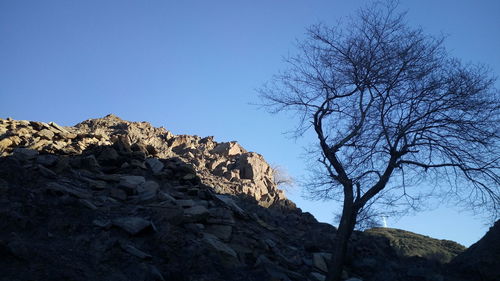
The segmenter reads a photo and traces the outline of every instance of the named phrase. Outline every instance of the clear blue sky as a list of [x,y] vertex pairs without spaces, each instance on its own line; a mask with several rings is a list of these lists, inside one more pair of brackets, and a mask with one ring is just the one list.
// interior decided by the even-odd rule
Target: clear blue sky
[[[91,1],[53,0],[35,1],[0,0],[0,117],[57,122],[62,125],[73,125],[85,119],[99,117],[112,113],[131,121],[148,121],[157,126],[163,126],[177,134],[214,135],[218,141],[238,140],[247,149],[261,153],[270,162],[285,166],[293,176],[299,177],[304,174],[305,165],[301,159],[302,147],[315,140],[310,138],[294,141],[281,133],[293,128],[294,122],[285,116],[272,116],[250,104],[258,101],[255,90],[279,70],[283,68],[282,57],[294,51],[293,40],[303,38],[306,27],[319,21],[331,24],[341,17],[348,15],[369,1],[299,1],[295,0],[223,1],[124,1]],[[409,11],[408,18],[411,25],[420,25],[430,34],[449,34],[446,45],[455,55],[469,61],[488,63],[496,74],[500,74],[500,1],[401,0],[401,8]],[[401,228],[439,238],[455,240],[467,246],[479,239],[487,230],[482,221],[468,213],[442,207],[438,209],[402,219],[398,222],[388,219],[389,226]],[[288,195],[304,210],[311,212],[321,221],[332,222],[332,203],[310,202],[300,198],[300,189]]]

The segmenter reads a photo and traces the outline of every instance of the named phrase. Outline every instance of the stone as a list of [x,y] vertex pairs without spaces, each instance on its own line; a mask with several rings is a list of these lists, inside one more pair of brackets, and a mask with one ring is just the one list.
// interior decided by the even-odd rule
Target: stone
[[106,182],[105,181],[97,180],[86,179],[87,183],[88,181],[89,186],[91,189],[100,190],[106,189],[108,186]]
[[184,216],[188,217],[188,220],[191,221],[195,222],[204,220],[209,217],[209,213],[208,209],[203,206],[197,205],[190,208],[184,209]]
[[134,246],[132,244],[126,243],[120,243],[121,248],[126,252],[141,259],[151,259],[152,257],[151,255],[144,252],[138,249]]
[[236,181],[240,180],[240,171],[238,170],[230,170],[224,173],[223,174],[223,175],[227,180],[232,181]]
[[127,194],[124,190],[116,188],[112,188],[111,190],[110,188],[110,196],[113,198],[124,201],[127,199]]
[[69,132],[67,133],[63,132],[59,134],[63,136],[62,137],[66,138],[67,139],[75,139],[78,135],[74,133],[69,133]]
[[15,135],[8,138],[12,141],[12,145],[17,146],[21,144],[22,140],[19,136],[15,136]]
[[311,272],[310,276],[310,280],[313,281],[324,281],[326,278],[326,276],[320,273],[316,272]]
[[187,191],[187,193],[188,195],[198,197],[199,191],[199,189],[197,188],[189,188]]
[[138,168],[146,170],[147,168],[144,162],[136,159],[133,159],[130,161],[130,165],[133,167],[138,167]]
[[272,177],[271,167],[267,164],[262,156],[256,153],[250,152],[251,153],[246,153],[240,156],[236,164],[240,171],[240,179],[251,179],[258,180],[266,176],[268,177]]
[[51,170],[47,168],[42,165],[38,165],[38,167],[37,167],[39,171],[43,176],[47,178],[51,178],[53,179],[57,178],[57,177],[56,173]]
[[274,241],[271,239],[266,239],[264,240],[265,244],[266,244],[271,248],[275,248],[277,246],[275,241]]
[[226,242],[230,240],[232,233],[232,227],[229,225],[209,225],[205,228],[207,232],[212,234],[223,241],[227,241]]
[[10,252],[11,253],[15,256],[23,260],[29,260],[33,253],[32,252],[33,250],[29,248],[29,246],[24,242],[19,239],[15,239],[15,240],[8,242],[7,247]]
[[59,173],[70,169],[70,158],[66,156],[59,156],[54,169],[57,173]]
[[108,182],[120,182],[121,178],[124,175],[116,174],[99,174],[94,176],[96,177],[94,178]]
[[265,228],[270,231],[276,231],[277,229],[261,219],[255,214],[254,218],[257,223],[261,226]]
[[145,178],[141,176],[121,176],[120,179],[120,183],[119,181],[118,187],[124,190],[127,194],[128,195],[134,195],[138,193],[140,189],[140,186],[145,183]]
[[212,208],[210,209],[209,210],[209,218],[207,219],[207,223],[212,224],[230,225],[234,225],[235,221],[233,216],[233,212],[231,210],[224,208]]
[[158,268],[153,265],[148,265],[149,271],[149,275],[150,275],[147,280],[146,278],[145,280],[160,281],[165,281],[165,279]]
[[[33,132],[27,128],[20,128],[22,129],[18,129],[16,133],[21,137],[25,138],[32,138],[32,134]],[[33,139],[36,141],[40,140],[40,137],[38,136]]]
[[246,217],[246,213],[228,196],[224,195],[216,194],[215,197],[217,199],[222,203],[228,207],[236,213],[242,217]]
[[163,201],[167,201],[172,203],[177,204],[176,202],[177,200],[169,194],[166,192],[160,191],[158,194],[158,198]]
[[194,233],[198,234],[205,228],[203,224],[197,223],[186,223],[182,226],[187,230]]
[[118,227],[124,230],[130,234],[132,235],[136,235],[142,231],[146,229],[151,227],[151,222],[140,217],[124,217],[120,218],[117,218],[112,221],[113,225]]
[[323,272],[328,272],[328,268],[327,263],[331,258],[331,255],[332,254],[319,252],[320,253],[313,253],[313,264],[315,267]]
[[266,271],[270,278],[264,280],[281,281],[291,281],[290,276],[295,280],[302,280],[306,279],[300,274],[296,273],[278,265],[272,261],[266,256],[261,254],[256,260],[254,267],[262,267]]
[[61,132],[68,133],[68,131],[63,127],[59,125],[54,122],[49,122],[48,125],[52,127]]
[[272,262],[269,258],[264,255],[262,255],[262,254],[258,256],[254,265],[255,266],[259,266],[263,265],[272,264]]
[[182,177],[184,180],[191,180],[196,178],[196,175],[191,173],[187,174]]
[[92,210],[95,210],[99,208],[93,204],[90,200],[86,199],[79,199],[79,202],[84,206]]
[[55,155],[39,155],[36,160],[37,163],[43,165],[47,167],[50,167],[56,164],[58,159],[59,158]]
[[101,228],[109,229],[112,225],[111,221],[107,220],[96,219],[91,222],[96,226],[97,226]]
[[176,204],[184,208],[190,208],[194,206],[195,204],[194,200],[188,199],[184,199],[186,200],[176,200]]
[[224,143],[220,143],[213,149],[212,149],[211,153],[220,154],[224,156],[232,156],[248,152],[237,143],[235,142],[226,142]]
[[162,212],[161,213],[161,221],[158,223],[162,223],[165,221],[172,225],[178,225],[185,222],[184,219],[184,209],[178,206],[172,205],[168,203],[166,204],[156,205],[160,207],[161,207]]
[[81,160],[81,164],[82,168],[95,171],[96,169],[97,171],[100,167],[100,166],[97,160],[94,155],[88,155],[90,156],[83,157]]
[[163,169],[164,168],[164,164],[159,160],[156,158],[147,158],[145,161],[146,164],[149,168],[154,174],[160,173]]
[[120,179],[119,185],[122,186],[136,188],[140,185],[145,183],[146,181],[144,177],[142,176],[121,176]]
[[53,139],[53,138],[55,134],[51,130],[47,129],[42,129],[44,130],[39,131],[36,135],[42,138],[49,140]]
[[157,193],[159,189],[159,185],[157,182],[153,181],[147,181],[141,185],[140,186],[139,188],[140,192],[149,192],[155,194]]
[[65,194],[67,194],[83,199],[90,199],[92,196],[89,192],[83,189],[77,187],[64,184],[56,182],[51,182],[46,185],[46,189],[51,191],[58,192]]
[[13,144],[12,140],[9,138],[5,138],[1,140],[0,141],[0,152],[4,151],[6,149]]
[[136,203],[140,203],[148,201],[154,200],[157,196],[156,192],[148,191],[142,191],[135,195],[128,196],[128,199]]
[[[285,272],[284,268],[278,267],[280,266],[276,266],[273,264],[271,264],[263,268],[267,271],[265,272],[269,275],[269,279],[267,280],[274,281],[292,281],[289,277]],[[299,279],[294,279],[297,280],[301,280]]]
[[6,193],[9,189],[9,186],[8,182],[0,178],[0,194]]
[[234,258],[237,258],[237,253],[229,246],[221,241],[215,236],[211,234],[205,233],[203,237],[204,241],[209,245],[215,250],[221,253]]
[[49,152],[53,152],[53,142],[50,140],[44,139],[42,139],[35,142],[31,145],[26,148],[36,150],[43,153]]
[[98,156],[97,159],[100,163],[107,165],[115,164],[118,159],[119,159],[119,155],[114,148],[110,147],[105,147]]
[[13,151],[13,156],[21,160],[31,160],[35,158],[39,154],[38,151],[32,149],[22,148],[15,148]]

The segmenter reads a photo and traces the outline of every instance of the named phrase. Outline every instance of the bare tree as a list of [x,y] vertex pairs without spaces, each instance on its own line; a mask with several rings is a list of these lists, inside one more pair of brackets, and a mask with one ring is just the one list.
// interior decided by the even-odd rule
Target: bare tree
[[290,175],[289,174],[286,169],[279,165],[277,165],[273,164],[272,166],[271,164],[272,175],[273,173],[274,182],[277,186],[288,191],[294,186],[295,186],[295,179]]
[[[443,46],[443,39],[427,35],[419,28],[411,28],[405,21],[405,13],[397,13],[395,1],[360,9],[357,14],[339,26],[314,25],[308,29],[308,38],[299,43],[299,54],[286,59],[288,68],[274,78],[260,90],[261,97],[272,112],[290,111],[298,115],[300,121],[297,130],[299,134],[313,128],[319,143],[318,153],[322,176],[310,184],[314,195],[324,198],[342,198],[343,205],[327,280],[340,280],[348,242],[360,214],[375,201],[385,201],[389,205],[404,201],[415,207],[419,196],[426,198],[422,190],[454,200],[471,209],[486,211],[494,217],[498,217],[500,200],[499,183],[499,92],[495,87],[495,79],[487,67],[477,64],[465,64],[450,55]],[[416,197],[410,192],[416,189]]]

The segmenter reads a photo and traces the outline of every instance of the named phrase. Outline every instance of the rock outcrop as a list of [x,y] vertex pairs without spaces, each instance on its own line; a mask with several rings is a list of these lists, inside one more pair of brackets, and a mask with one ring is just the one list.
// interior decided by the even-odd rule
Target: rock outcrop
[[479,281],[489,281],[500,280],[500,220],[498,220],[480,240],[471,246],[464,252],[454,258],[451,264],[452,269],[464,278],[462,280]]
[[[71,155],[80,154],[87,149],[94,146],[108,146],[116,144],[121,151],[143,153],[146,158],[151,159],[159,158],[163,159],[177,157],[185,163],[192,165],[194,171],[204,183],[212,187],[217,192],[234,195],[243,194],[255,198],[260,205],[267,207],[280,201],[286,204],[284,192],[276,187],[271,169],[262,156],[256,153],[248,152],[236,142],[218,143],[214,141],[212,137],[201,138],[197,136],[181,135],[175,135],[163,128],[156,128],[145,122],[131,122],[125,121],[114,115],[109,115],[103,118],[86,120],[72,127],[62,127],[52,122],[48,123],[29,121],[0,120],[0,133],[3,137],[0,143],[0,155],[7,155],[13,152],[15,148],[21,147],[37,151],[42,154]],[[100,160],[120,162],[116,154],[116,147],[108,149],[97,156]],[[155,160],[145,160],[151,164]],[[129,163],[133,165],[139,162]]]
[[[162,128],[155,128],[144,122],[129,122],[109,114],[105,118],[87,120],[70,128],[51,123],[0,119],[0,280],[274,280],[324,281],[336,230],[332,225],[317,222],[311,214],[303,212],[287,199],[273,182],[272,171],[261,155],[247,151],[235,142],[217,143],[212,137],[176,136]],[[422,252],[427,244],[451,257],[461,251],[460,245],[419,236],[418,248],[413,245],[416,235],[392,230],[373,230],[353,234],[343,279],[360,280],[452,280],[443,261],[405,250],[406,244]]]

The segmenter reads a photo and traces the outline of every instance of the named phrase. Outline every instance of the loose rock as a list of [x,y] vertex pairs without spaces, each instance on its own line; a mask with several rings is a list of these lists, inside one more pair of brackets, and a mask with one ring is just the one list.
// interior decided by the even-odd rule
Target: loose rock
[[151,227],[151,225],[150,221],[148,221],[142,218],[138,217],[123,217],[121,218],[117,218],[112,221],[113,225],[114,225],[124,230],[130,234],[132,235],[136,235],[142,231],[150,227]]

